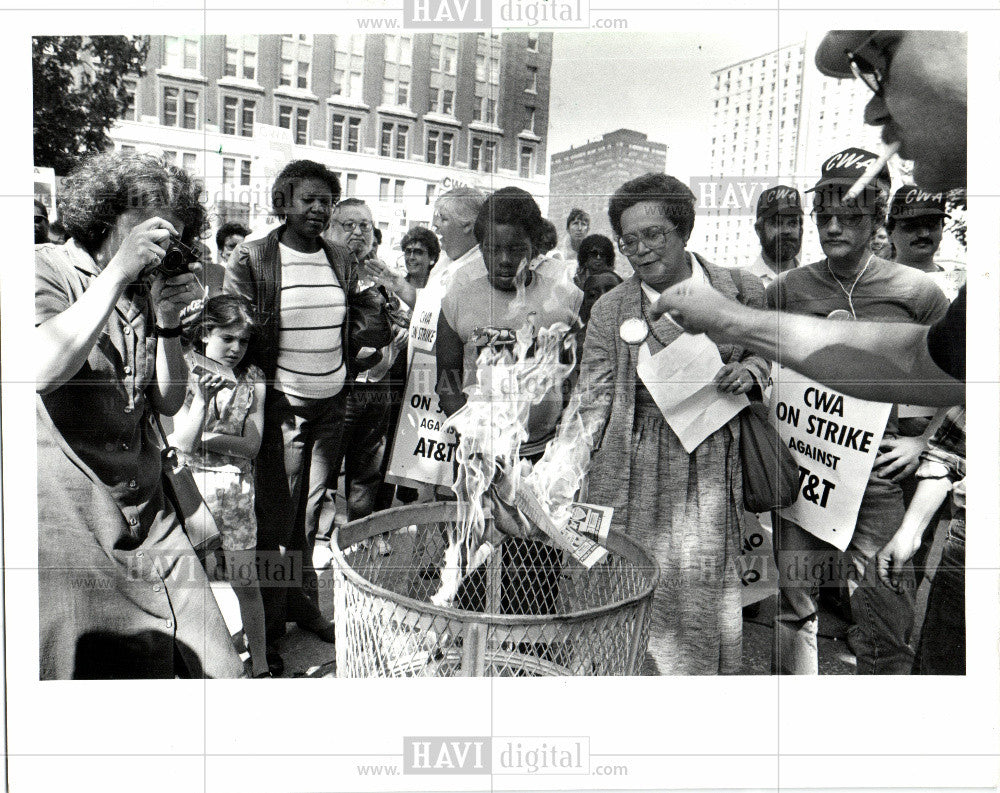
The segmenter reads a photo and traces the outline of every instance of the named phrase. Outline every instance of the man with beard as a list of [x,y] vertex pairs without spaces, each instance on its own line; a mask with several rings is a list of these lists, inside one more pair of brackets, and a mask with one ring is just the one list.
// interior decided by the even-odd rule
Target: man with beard
[[942,241],[946,215],[944,193],[927,191],[916,185],[908,185],[898,190],[893,198],[886,226],[896,251],[896,261],[925,273],[938,285],[951,301],[956,297],[959,289],[964,283],[964,270],[947,270],[933,261]]
[[798,266],[798,254],[801,247],[803,226],[801,200],[798,191],[794,188],[783,185],[778,185],[762,192],[757,204],[756,212],[757,218],[754,228],[761,243],[761,254],[749,269],[750,273],[761,279],[765,287],[771,284],[780,273]]
[[[851,148],[827,158],[813,193],[813,212],[825,260],[782,273],[766,290],[767,305],[786,314],[804,314],[821,317],[932,324],[945,316],[949,302],[928,278],[902,265],[878,259],[869,249],[870,237],[884,215],[886,195],[876,181],[853,200],[844,196],[877,155],[861,149]],[[854,620],[847,637],[856,655],[858,674],[908,674],[914,657],[908,643],[914,608],[912,591],[893,591],[879,583],[873,559],[898,528],[904,515],[903,496],[894,476],[905,462],[897,437],[897,415],[893,409],[866,488],[847,553],[853,569],[847,581]],[[821,570],[835,549],[777,513],[775,537],[779,572],[779,604],[775,627],[775,667],[781,674],[817,674],[817,668],[818,587],[832,583],[821,580],[794,580],[782,575],[786,570]],[[906,579],[912,584],[912,570]]]

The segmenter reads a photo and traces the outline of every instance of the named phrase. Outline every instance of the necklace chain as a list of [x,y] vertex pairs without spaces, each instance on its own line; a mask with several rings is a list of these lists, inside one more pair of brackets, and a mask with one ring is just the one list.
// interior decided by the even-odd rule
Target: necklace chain
[[854,289],[868,268],[875,254],[870,254],[864,266],[863,266],[851,285],[850,290],[846,289],[840,279],[833,271],[828,258],[826,260],[827,268],[833,278],[847,298],[849,307],[852,315],[857,320],[856,314],[854,310],[852,297]]

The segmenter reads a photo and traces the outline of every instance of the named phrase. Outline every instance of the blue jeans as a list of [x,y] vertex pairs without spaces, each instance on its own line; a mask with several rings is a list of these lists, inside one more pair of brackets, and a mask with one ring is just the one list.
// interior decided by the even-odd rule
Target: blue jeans
[[775,550],[779,573],[779,601],[775,624],[775,641],[772,657],[772,670],[781,674],[818,674],[818,595],[820,586],[836,586],[846,579],[854,623],[848,631],[849,644],[857,657],[857,674],[910,674],[914,655],[909,642],[914,617],[913,572],[909,568],[905,574],[908,584],[903,593],[897,593],[879,582],[874,557],[899,527],[904,513],[902,496],[898,486],[873,478],[870,482],[861,505],[854,533],[846,551],[847,565],[840,570],[836,548],[776,515]]
[[950,524],[941,559],[933,578],[914,670],[922,674],[964,675],[966,671],[965,582],[965,517],[963,509],[960,516],[956,516]]

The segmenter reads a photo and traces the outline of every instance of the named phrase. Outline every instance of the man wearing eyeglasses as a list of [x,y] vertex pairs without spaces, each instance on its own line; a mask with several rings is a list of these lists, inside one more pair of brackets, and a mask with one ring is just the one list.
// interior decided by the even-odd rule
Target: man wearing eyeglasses
[[[811,189],[813,206],[811,216],[816,224],[825,260],[781,273],[765,292],[768,307],[784,312],[849,320],[871,320],[930,324],[944,317],[949,302],[929,278],[913,269],[875,257],[867,243],[884,215],[889,179],[885,170],[854,200],[844,195],[878,156],[863,149],[850,148],[831,156],[823,163],[820,181]],[[914,605],[911,590],[893,591],[879,584],[872,560],[900,525],[904,511],[902,492],[896,478],[908,465],[909,446],[899,443],[897,419],[893,410],[867,486],[847,554],[852,567],[848,582],[854,623],[849,630],[849,644],[856,655],[858,674],[908,674],[914,657],[908,643]],[[818,580],[791,580],[786,572],[821,570],[836,550],[778,514],[775,526],[779,576],[779,603],[775,634],[775,670],[783,674],[817,674],[818,587],[841,583]]]
[[[717,342],[739,342],[810,377],[864,399],[939,406],[963,403],[965,396],[965,291],[962,287],[944,319],[929,328],[912,324],[831,323],[808,317],[779,317],[739,306],[704,287],[682,282],[665,291],[652,309],[655,316],[667,312],[690,332],[705,332]],[[966,89],[967,36],[956,31],[834,31],[827,34],[816,53],[816,65],[826,75],[843,78],[857,75],[875,94],[865,110],[866,123],[882,127],[885,142],[900,141],[902,156],[913,158],[915,181],[931,191],[965,187],[967,98]]]

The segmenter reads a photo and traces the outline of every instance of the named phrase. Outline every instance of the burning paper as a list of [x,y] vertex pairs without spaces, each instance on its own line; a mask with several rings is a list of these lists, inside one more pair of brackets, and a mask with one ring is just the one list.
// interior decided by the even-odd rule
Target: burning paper
[[[489,537],[483,505],[491,486],[504,503],[519,507],[538,504],[557,535],[568,523],[572,502],[589,466],[592,439],[579,414],[579,397],[575,395],[564,414],[558,431],[535,468],[518,458],[521,443],[526,440],[529,410],[560,387],[573,370],[575,343],[567,325],[559,323],[534,333],[529,324],[517,332],[513,351],[484,349],[477,362],[476,382],[469,390],[469,401],[445,423],[458,431],[460,439],[457,451],[458,475],[453,486],[458,500],[458,520],[449,533],[440,589],[431,599],[436,605],[448,605],[455,599],[462,579],[487,559],[504,536],[494,529]],[[604,556],[603,550],[586,549],[591,565]],[[537,527],[523,520],[523,536],[538,535]],[[568,350],[569,363],[561,362],[562,350]],[[518,499],[519,487],[527,491]]]

